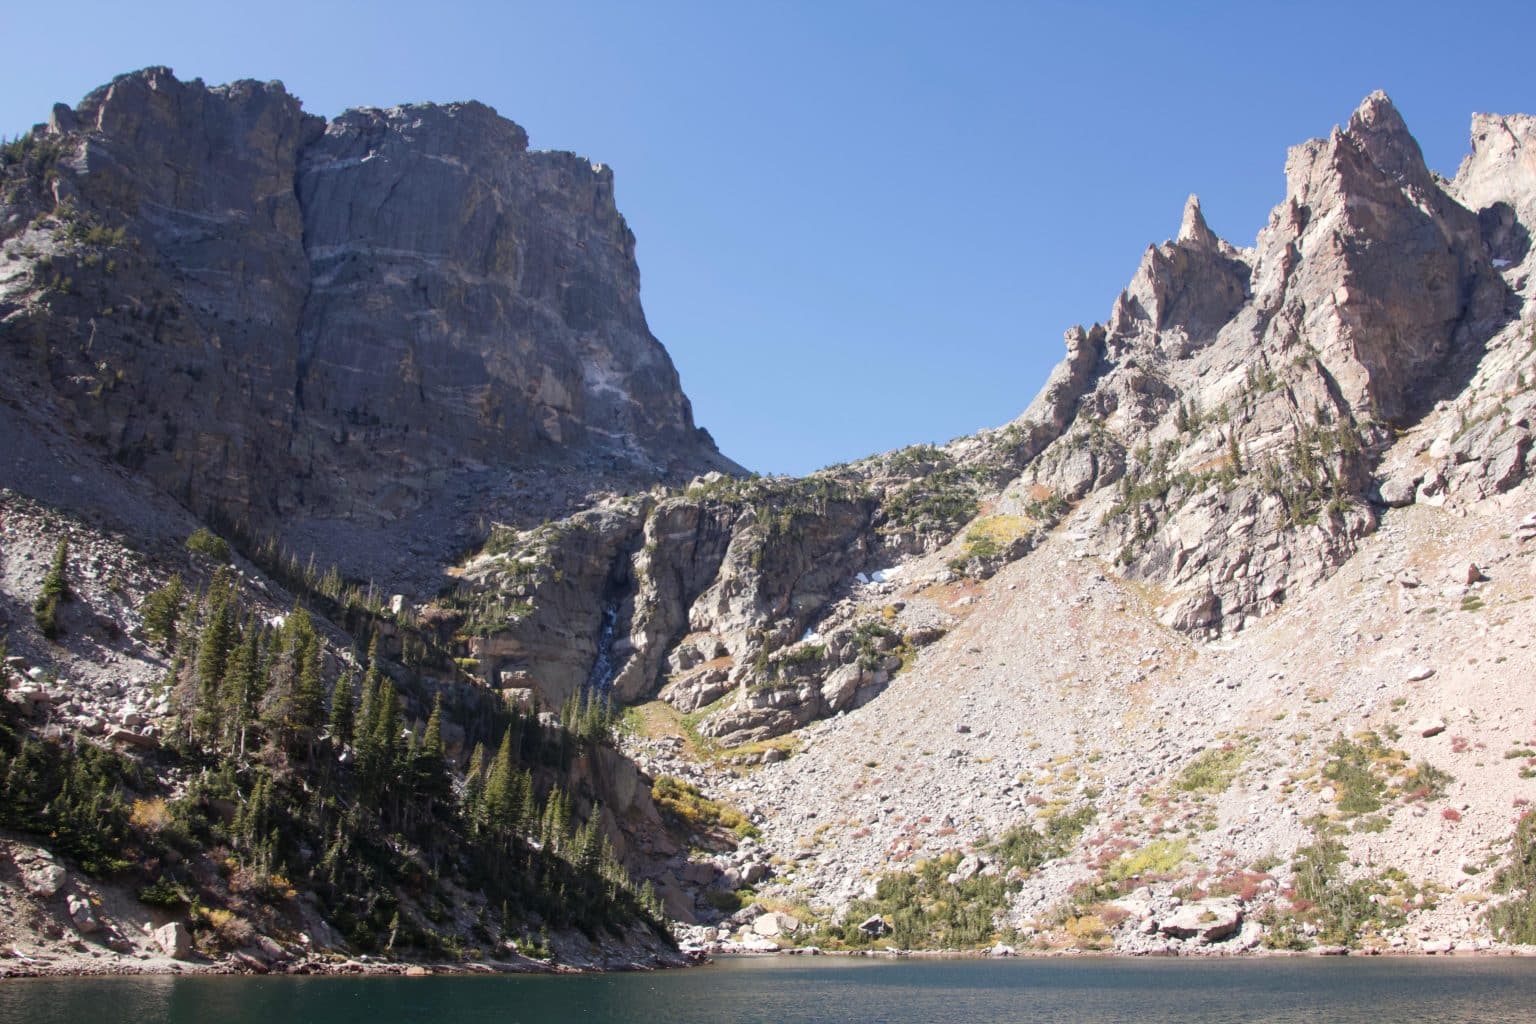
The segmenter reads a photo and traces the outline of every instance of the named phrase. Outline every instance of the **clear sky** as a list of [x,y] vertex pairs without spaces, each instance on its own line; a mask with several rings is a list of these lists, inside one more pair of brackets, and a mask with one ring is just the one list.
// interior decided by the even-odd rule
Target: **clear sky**
[[1198,192],[1215,231],[1247,246],[1282,195],[1285,147],[1328,131],[1376,87],[1389,91],[1439,172],[1455,172],[1473,110],[1536,112],[1530,45],[1536,37],[1536,3],[1356,3],[782,2],[544,2],[199,3],[114,1],[0,5],[0,132],[12,136],[120,72],[165,63],[182,78],[282,80],[310,111],[330,116],[349,106],[478,98],[526,127],[536,148],[570,149],[615,168],[618,201],[636,235],[649,323],[676,361],[697,417],[730,456],[760,472],[797,472],[918,441],[938,441],[1009,420],[1024,408],[1060,355],[1065,328],[1105,317],[1147,244],[1173,236],[1186,194]]

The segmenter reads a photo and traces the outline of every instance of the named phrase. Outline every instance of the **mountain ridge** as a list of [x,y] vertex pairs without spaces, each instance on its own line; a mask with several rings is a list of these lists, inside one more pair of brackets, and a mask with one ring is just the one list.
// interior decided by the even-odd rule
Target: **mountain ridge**
[[[318,513],[272,482],[277,517],[252,523],[212,517],[234,546],[249,601],[309,606],[330,633],[326,670],[385,666],[415,751],[438,696],[449,702],[439,742],[465,792],[484,781],[487,708],[523,709],[555,737],[555,714],[593,745],[569,765],[529,767],[536,800],[565,787],[589,838],[601,830],[636,889],[643,882],[687,941],[712,949],[764,949],[793,941],[857,949],[880,944],[1192,952],[1317,945],[1399,949],[1531,941],[1531,895],[1505,866],[1523,856],[1521,791],[1532,765],[1516,686],[1531,666],[1531,443],[1536,119],[1481,114],[1457,179],[1437,178],[1385,93],[1370,94],[1343,126],[1288,151],[1285,195],[1250,248],[1217,238],[1191,195],[1172,240],[1149,246],[1105,322],[1067,331],[1065,356],[1019,418],[944,445],[913,445],[795,478],[743,476],[698,436],[671,386],[661,428],[566,427],[576,383],[622,405],[630,392],[589,346],[610,338],[646,341],[628,233],[593,165],[561,154],[517,180],[549,213],[548,245],[504,251],[488,209],[513,210],[513,189],[451,164],[462,122],[495,116],[481,106],[361,108],[320,127],[255,82],[233,85],[256,126],[275,116],[314,147],[293,180],[326,215],[305,213],[302,257],[314,278],[283,352],[336,407],[243,377],[240,429],[308,439]],[[4,558],[7,632],[28,676],[71,683],[25,688],[32,712],[59,706],[66,738],[111,721],[115,745],[155,747],[210,713],[191,684],[202,660],[153,647],[151,595],[177,570],[212,590],[208,567],[181,542],[210,511],[142,513],[142,492],[172,471],[102,457],[133,387],[63,370],[82,359],[73,307],[89,257],[135,259],[114,222],[59,215],[72,180],[22,146],[23,210],[54,202],[3,242],[17,258],[0,278],[8,360],[20,370],[2,414],[19,428],[7,506],[22,535]],[[497,325],[518,302],[505,281],[565,299],[524,313],[566,330],[545,367],[519,366],[546,442],[493,471],[473,455],[479,410],[440,388],[441,434],[423,442],[409,411],[458,370],[432,349],[445,310]],[[28,502],[87,510],[95,523],[70,528],[92,559],[138,566],[114,588],[94,576],[56,644],[24,611],[47,601],[46,521]],[[235,290],[189,260],[166,338],[210,342],[177,320],[261,309],[293,289],[279,260]],[[198,252],[244,251],[172,201],[127,224]],[[456,216],[389,213],[393,186],[417,176]],[[355,751],[325,727],[299,735],[271,720],[290,757]],[[331,336],[360,337],[395,361],[333,363]],[[580,273],[548,254],[582,238],[603,251]],[[468,175],[489,199],[464,213],[443,183]],[[520,129],[489,119],[492,150],[519,160]],[[631,708],[612,746],[592,701]],[[149,72],[119,80],[125,93],[186,88]],[[147,724],[142,709],[166,673],[180,682]],[[273,193],[262,223],[291,223],[287,197]],[[385,329],[402,318],[424,325],[414,348]],[[323,197],[343,173],[362,210]],[[482,836],[471,803],[449,827]],[[407,921],[421,939],[435,934],[423,907]],[[528,927],[482,908],[481,927]]]

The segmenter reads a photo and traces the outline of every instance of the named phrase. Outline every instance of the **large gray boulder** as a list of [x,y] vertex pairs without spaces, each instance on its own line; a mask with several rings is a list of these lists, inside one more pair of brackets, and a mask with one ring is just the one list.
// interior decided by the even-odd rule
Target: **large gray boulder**
[[174,959],[183,960],[191,958],[193,948],[193,942],[191,932],[185,923],[178,921],[166,924],[154,930],[153,938],[164,954]]

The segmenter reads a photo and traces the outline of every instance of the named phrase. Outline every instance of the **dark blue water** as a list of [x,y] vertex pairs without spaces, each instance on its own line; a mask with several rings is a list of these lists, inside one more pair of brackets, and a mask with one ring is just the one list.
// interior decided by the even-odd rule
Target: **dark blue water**
[[1234,1024],[1238,1022],[1293,1022],[1309,1024],[1425,1024],[1431,1022],[1526,1024],[1536,1020],[1536,959],[1279,959],[1256,961],[1117,960],[925,961],[794,960],[783,958],[733,961],[702,969],[624,975],[395,978],[196,978],[48,979],[0,981],[0,1022],[7,1024],[148,1024],[155,1021],[282,1024],[443,1022],[457,1024],[575,1021],[588,1022],[783,1024],[842,1021],[944,1024],[1011,1022]]

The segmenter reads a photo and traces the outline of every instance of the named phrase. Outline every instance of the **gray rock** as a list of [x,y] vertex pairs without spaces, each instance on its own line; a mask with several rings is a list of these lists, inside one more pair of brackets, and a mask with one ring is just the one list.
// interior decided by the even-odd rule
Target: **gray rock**
[[794,935],[802,929],[803,925],[797,918],[785,913],[769,911],[757,917],[751,924],[752,933],[767,938],[775,938]]
[[1243,921],[1242,909],[1234,900],[1201,900],[1180,906],[1171,914],[1160,920],[1160,930],[1164,935],[1181,939],[1197,939],[1204,942],[1217,942],[1228,938],[1237,933]]
[[22,876],[23,886],[30,895],[41,898],[50,898],[57,894],[68,878],[68,873],[64,867],[50,860],[39,858],[18,863]]
[[73,894],[68,897],[67,904],[67,910],[69,918],[79,932],[83,934],[91,934],[99,931],[102,926],[96,917],[89,899],[81,895]]
[[880,938],[890,933],[890,927],[881,915],[871,915],[857,926],[860,933],[871,938]]
[[174,959],[183,960],[190,959],[193,948],[192,935],[185,923],[176,920],[154,930],[153,938],[164,954]]
[[[393,563],[391,555],[325,528],[330,517],[346,516],[353,530],[389,525],[392,549],[410,548],[446,561],[459,541],[430,503],[483,490],[485,475],[550,460],[591,480],[626,473],[648,483],[714,469],[737,470],[696,427],[671,360],[645,324],[632,234],[615,205],[612,171],[570,153],[529,151],[525,131],[479,102],[348,110],[330,122],[306,113],[280,83],[239,82],[214,88],[150,67],[94,91],[49,129],[62,152],[54,188],[90,222],[124,229],[123,244],[102,246],[96,268],[75,264],[75,283],[88,302],[37,302],[25,275],[0,290],[10,329],[56,340],[42,388],[75,429],[173,494],[196,493],[198,510],[216,508],[261,530],[290,534],[313,523],[304,546],[360,576]],[[81,387],[103,360],[117,370],[111,389]],[[27,218],[44,211],[10,208]]]

